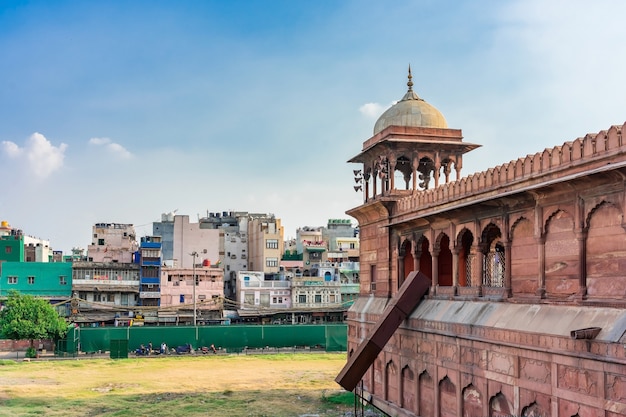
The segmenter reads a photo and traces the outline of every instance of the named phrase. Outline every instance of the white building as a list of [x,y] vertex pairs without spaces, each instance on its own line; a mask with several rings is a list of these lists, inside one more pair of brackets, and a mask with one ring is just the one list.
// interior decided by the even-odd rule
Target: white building
[[265,274],[261,271],[239,271],[237,281],[239,308],[243,310],[268,310],[287,309],[291,307],[291,282],[287,281],[269,280],[265,280]]

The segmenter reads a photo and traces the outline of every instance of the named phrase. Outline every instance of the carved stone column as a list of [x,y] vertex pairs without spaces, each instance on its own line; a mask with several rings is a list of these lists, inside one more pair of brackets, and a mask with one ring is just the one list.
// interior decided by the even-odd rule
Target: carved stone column
[[432,286],[433,290],[432,293],[435,294],[439,284],[438,279],[438,258],[440,250],[440,249],[441,248],[433,246],[432,257]]
[[387,191],[395,190],[395,180],[394,182],[396,164],[397,162],[395,156],[393,156],[393,155],[389,157],[388,164],[388,172],[387,174],[389,179],[390,189]]
[[453,291],[453,295],[456,295],[458,290],[457,289],[459,286],[459,247],[455,245],[452,250],[452,275],[453,283],[452,281]]
[[419,160],[417,156],[416,155],[413,159],[412,164],[412,190],[415,191],[417,190],[417,183],[418,173],[417,169],[419,165]]
[[512,297],[512,285],[511,270],[512,266],[511,251],[512,244],[510,240],[504,241],[505,250],[505,279],[504,286],[505,284],[506,297],[508,298]]

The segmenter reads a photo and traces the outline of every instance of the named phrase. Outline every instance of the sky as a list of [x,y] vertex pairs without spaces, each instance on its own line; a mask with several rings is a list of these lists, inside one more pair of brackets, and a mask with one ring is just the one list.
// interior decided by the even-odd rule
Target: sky
[[361,166],[347,163],[370,137],[377,118],[406,92],[407,70],[411,65],[415,92],[442,112],[451,128],[462,129],[465,141],[483,146],[464,156],[463,177],[626,122],[626,24],[626,2],[565,0],[402,0],[394,1],[340,0],[54,1],[4,1],[0,3],[0,177],[5,187],[0,197],[0,219],[32,236],[51,241],[52,249],[66,251],[91,244],[92,225],[102,222],[134,224],[139,237],[152,234],[152,223],[169,211],[188,215],[193,223],[210,212],[239,211],[276,214],[285,228],[285,238],[295,237],[297,227],[325,225],[330,218],[351,218],[344,212],[363,203],[362,194],[354,191],[353,170]]

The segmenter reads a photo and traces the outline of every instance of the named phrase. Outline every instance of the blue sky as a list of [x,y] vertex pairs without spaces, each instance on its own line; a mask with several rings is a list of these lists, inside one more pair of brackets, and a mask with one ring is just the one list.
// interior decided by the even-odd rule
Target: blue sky
[[134,223],[140,236],[151,233],[151,222],[159,220],[161,213],[177,210],[194,221],[212,211],[271,212],[283,220],[286,238],[295,236],[296,227],[325,225],[328,218],[347,218],[345,211],[363,202],[360,194],[353,191],[353,165],[345,162],[359,152],[380,114],[406,92],[407,66],[411,64],[415,91],[444,114],[450,127],[462,129],[466,141],[483,145],[464,157],[463,176],[626,122],[626,48],[625,2],[619,0],[594,2],[529,0],[457,1],[272,0],[196,1],[57,1],[5,1],[0,4],[0,164],[4,188],[0,201],[0,218],[30,235],[50,240],[53,248],[64,251],[89,245],[94,222]]

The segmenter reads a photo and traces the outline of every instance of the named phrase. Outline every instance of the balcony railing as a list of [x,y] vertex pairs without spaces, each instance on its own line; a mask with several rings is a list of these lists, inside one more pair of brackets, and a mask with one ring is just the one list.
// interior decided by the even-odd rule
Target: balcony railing
[[140,298],[160,298],[160,292],[156,291],[143,291],[139,293]]

